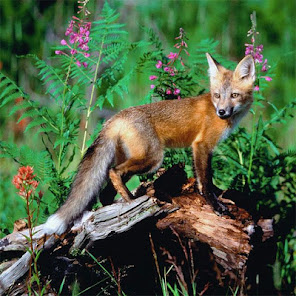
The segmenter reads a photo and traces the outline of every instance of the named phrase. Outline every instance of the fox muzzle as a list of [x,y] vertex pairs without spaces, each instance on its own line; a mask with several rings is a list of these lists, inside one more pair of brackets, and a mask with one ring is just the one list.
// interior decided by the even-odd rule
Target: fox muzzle
[[216,109],[216,114],[222,119],[226,119],[231,117],[233,113],[233,107],[224,109],[222,108]]

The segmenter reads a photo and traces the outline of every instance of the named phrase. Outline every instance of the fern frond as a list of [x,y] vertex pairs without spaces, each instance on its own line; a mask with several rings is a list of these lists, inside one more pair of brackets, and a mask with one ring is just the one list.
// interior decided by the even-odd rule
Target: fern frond
[[16,144],[12,143],[7,143],[3,141],[0,141],[0,149],[1,153],[0,154],[0,158],[10,158],[14,159],[15,162],[19,163],[19,159],[18,161],[19,155],[19,150]]
[[44,118],[40,117],[42,118],[38,118],[30,122],[26,127],[24,132],[28,132],[31,128],[38,127],[42,126],[42,125],[47,123],[47,122]]
[[153,29],[142,26],[142,30],[148,34],[148,39],[149,37],[150,44],[152,44],[156,47],[157,51],[162,52],[164,51],[162,43],[159,37],[153,30]]
[[32,56],[35,60],[36,67],[39,69],[39,75],[42,82],[43,80],[43,84],[47,85],[46,92],[47,94],[51,94],[51,96],[57,99],[61,98],[63,93],[64,89],[67,89],[67,91],[71,91],[71,90],[68,84],[66,84],[61,69],[58,69],[51,66],[46,63],[45,61],[41,60],[36,56]]
[[10,116],[11,115],[20,110],[25,110],[22,115],[19,119],[19,123],[22,119],[30,117],[32,120],[28,129],[39,124],[34,122],[36,121],[40,122],[41,118],[43,123],[48,123],[52,130],[57,130],[57,128],[52,120],[47,115],[47,111],[39,106],[39,103],[33,101],[29,99],[29,97],[25,94],[21,88],[17,86],[14,82],[2,73],[0,73],[0,76],[2,88],[6,88],[1,92],[0,97],[1,102],[0,107],[4,106],[8,103],[16,100],[14,99],[21,97],[25,99],[23,101],[14,105],[10,112]]
[[28,97],[22,89],[16,85],[16,83],[6,76],[1,72],[0,73],[0,108],[13,101],[17,98],[22,97]]
[[17,112],[21,110],[23,110],[27,108],[31,107],[32,103],[29,102],[25,100],[21,100],[23,101],[19,102],[12,107],[9,113],[9,116],[11,116]]
[[[80,86],[84,85],[88,85],[93,82],[92,81],[92,77],[93,71],[94,73],[93,67],[95,64],[97,62],[89,58],[85,58],[82,54],[78,54],[80,55],[77,55],[77,59],[82,63],[83,62],[87,62],[88,64],[87,70],[83,67],[78,67],[77,64],[73,63],[70,74],[71,79],[78,79],[77,83],[78,82]],[[68,71],[69,63],[71,63],[71,59],[70,57],[66,55],[61,55],[63,56],[59,56],[59,60],[63,69],[65,73]],[[81,97],[78,92],[73,90],[75,89],[72,89],[73,95],[81,99]]]

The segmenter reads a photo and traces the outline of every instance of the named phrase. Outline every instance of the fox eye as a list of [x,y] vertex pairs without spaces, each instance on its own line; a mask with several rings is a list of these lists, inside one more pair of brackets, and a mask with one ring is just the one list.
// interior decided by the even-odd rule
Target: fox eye
[[214,97],[216,98],[220,98],[220,94],[218,93],[214,93]]
[[240,95],[237,93],[232,93],[231,96],[232,98],[236,98]]

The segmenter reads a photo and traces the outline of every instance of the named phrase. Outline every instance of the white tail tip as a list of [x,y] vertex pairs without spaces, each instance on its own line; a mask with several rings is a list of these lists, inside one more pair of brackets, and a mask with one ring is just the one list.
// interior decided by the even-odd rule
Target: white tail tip
[[59,214],[52,214],[54,215],[50,216],[44,225],[44,228],[43,226],[44,233],[49,235],[54,233],[58,235],[60,235],[64,233],[67,229],[67,225],[68,226],[58,215]]

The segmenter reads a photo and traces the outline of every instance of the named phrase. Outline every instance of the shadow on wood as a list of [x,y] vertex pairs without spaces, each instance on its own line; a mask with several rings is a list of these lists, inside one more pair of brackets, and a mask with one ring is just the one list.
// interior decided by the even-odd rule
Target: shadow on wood
[[[259,268],[248,262],[255,252],[273,236],[272,219],[254,218],[245,210],[236,206],[234,202],[221,196],[220,200],[226,204],[234,219],[227,216],[218,216],[206,202],[204,198],[194,191],[194,179],[187,180],[182,166],[175,166],[166,172],[162,172],[154,182],[143,183],[134,194],[139,197],[129,203],[118,202],[97,210],[84,222],[77,223],[72,230],[60,237],[50,236],[45,243],[42,225],[36,227],[35,243],[37,248],[44,248],[39,261],[43,283],[51,279],[47,291],[58,291],[64,280],[63,295],[70,293],[69,287],[75,280],[79,285],[80,291],[87,289],[83,295],[91,295],[99,293],[121,294],[122,290],[128,295],[153,295],[161,293],[161,282],[163,278],[172,285],[176,282],[191,295],[195,291],[201,294],[225,294],[229,285],[243,294],[255,286],[247,287],[246,274],[252,282],[252,269]],[[13,233],[0,240],[1,263],[0,286],[0,294],[18,295],[26,291],[25,281],[30,256],[26,249],[28,243],[23,235],[26,231]]]

